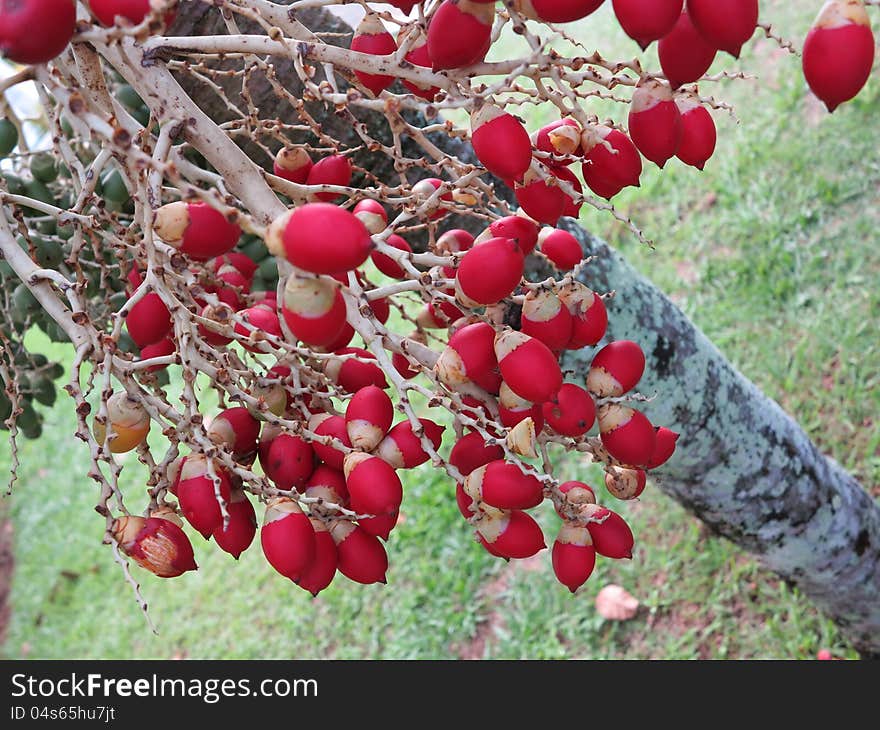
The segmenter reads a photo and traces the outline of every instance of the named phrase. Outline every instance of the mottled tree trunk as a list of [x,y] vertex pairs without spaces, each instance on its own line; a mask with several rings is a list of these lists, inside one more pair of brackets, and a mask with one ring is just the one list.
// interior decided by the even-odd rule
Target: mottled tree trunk
[[[608,336],[635,340],[643,346],[649,362],[639,389],[660,396],[644,408],[650,418],[682,433],[672,461],[652,473],[659,486],[718,533],[761,559],[762,563],[798,588],[839,625],[854,647],[866,656],[880,656],[880,509],[862,487],[836,463],[822,455],[795,421],[740,373],[663,293],[626,263],[620,255],[567,219],[563,224],[580,238],[588,254],[598,257],[588,268],[588,285],[600,291],[616,290]],[[195,3],[176,22],[173,33],[211,32],[211,25],[220,23],[215,12]],[[250,93],[264,116],[290,117],[290,108],[256,79]],[[333,137],[353,142],[351,121],[310,105],[310,110]],[[321,28],[337,31],[345,27],[341,20],[319,10],[309,10],[300,17],[313,30],[319,13]],[[190,85],[195,99],[207,112],[222,116],[222,105],[211,94]],[[571,354],[566,365],[586,372],[593,349]],[[445,139],[434,142],[464,159],[470,155],[461,142]],[[384,120],[364,118],[371,135],[385,139]],[[390,160],[370,160],[374,174],[393,173]],[[278,59],[280,77],[296,78],[287,60]]]

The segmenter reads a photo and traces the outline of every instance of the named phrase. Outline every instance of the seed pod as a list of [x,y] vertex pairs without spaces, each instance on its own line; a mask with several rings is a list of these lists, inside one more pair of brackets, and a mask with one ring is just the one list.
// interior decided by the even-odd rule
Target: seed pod
[[514,7],[527,17],[551,23],[566,23],[581,19],[591,14],[601,6],[604,0],[516,0]]
[[0,51],[4,57],[17,63],[26,65],[46,63],[56,57],[66,48],[76,29],[76,3],[71,0],[19,0],[15,2],[4,1],[0,10]]
[[261,304],[238,311],[239,317],[250,326],[248,328],[242,323],[235,323],[234,332],[241,338],[247,338],[238,340],[243,347],[251,352],[262,352],[261,343],[267,339],[267,335],[282,339],[283,335],[279,319],[274,307]]
[[[134,398],[123,390],[112,395],[107,401],[107,421],[110,425],[111,434],[108,443],[108,447],[111,453],[124,453],[130,451],[145,441],[150,428],[150,419],[149,415],[142,405]],[[107,438],[107,430],[105,425],[96,421],[93,425],[94,438],[99,444],[103,444]]]
[[519,284],[522,278],[524,267],[523,255],[515,241],[505,238],[493,238],[475,246],[465,253],[456,272],[456,298],[467,306],[495,304],[511,294]]
[[640,411],[618,404],[605,404],[599,408],[597,415],[600,429],[600,437],[604,446],[611,455],[623,464],[634,467],[644,467],[653,454],[656,439],[653,425]]
[[454,333],[435,364],[434,369],[440,381],[449,387],[454,388],[468,382],[473,382],[478,378],[484,378],[497,367],[494,344],[495,340],[495,329],[486,322],[479,322],[462,328]]
[[559,485],[558,490],[563,498],[563,503],[555,505],[556,512],[563,520],[581,516],[585,505],[592,504],[596,504],[596,500],[595,493],[592,487],[585,483],[578,481],[569,481]]
[[315,469],[315,453],[312,445],[301,437],[285,433],[281,433],[274,438],[266,452],[266,458],[261,460],[266,475],[275,485],[278,489],[285,490],[295,489],[302,492],[307,481]]
[[497,511],[484,514],[477,522],[477,533],[484,542],[484,546],[493,554],[510,559],[522,559],[530,557],[546,547],[540,526],[531,516],[521,510]]
[[155,516],[147,518],[129,515],[114,520],[110,532],[122,551],[143,568],[162,578],[176,577],[188,571],[197,569],[191,543],[181,528],[171,520]]
[[173,331],[173,326],[170,313],[159,295],[151,291],[132,306],[125,319],[126,327],[131,337],[140,349],[164,339]]
[[[584,182],[595,193],[601,197],[609,199],[628,186],[639,187],[639,180],[642,170],[641,158],[634,144],[624,133],[606,126],[598,126],[583,130],[581,141],[585,162],[582,167]],[[605,145],[609,145],[615,152],[610,151]]]
[[295,501],[287,497],[273,497],[268,501],[261,532],[261,544],[264,556],[273,568],[282,575],[296,582],[305,574],[312,565],[315,553],[315,535],[311,522]]
[[600,397],[615,397],[623,395],[636,386],[644,372],[645,364],[645,357],[641,348],[637,343],[627,340],[617,340],[603,347],[594,357],[586,380],[587,390]]
[[629,527],[620,515],[606,508],[595,505],[589,505],[585,508],[591,519],[585,524],[592,539],[594,548],[598,554],[614,559],[631,559],[634,542],[634,537]]
[[[432,64],[428,49],[426,37],[421,30],[412,28],[407,32],[418,32],[419,38],[412,44],[411,49],[405,56],[405,60],[414,65],[425,68],[431,68]],[[425,86],[409,80],[404,79],[403,84],[409,91],[422,98],[428,101],[433,101],[436,94],[440,92],[440,87]]]
[[667,462],[674,452],[679,434],[665,427],[657,427],[655,430],[655,446],[651,456],[646,465],[646,469],[653,469]]
[[528,216],[538,222],[555,226],[565,210],[568,197],[557,185],[550,185],[534,171],[530,169],[525,173],[522,183],[516,182],[514,186],[514,192],[518,203]]
[[330,519],[338,514],[337,509],[326,506],[331,504],[343,507],[347,507],[349,498],[344,473],[324,464],[319,464],[306,482],[304,493],[306,497],[323,500],[310,505],[310,510],[319,517]]
[[493,461],[503,459],[504,453],[502,448],[497,445],[487,445],[479,432],[473,431],[466,434],[455,443],[449,455],[449,463],[456,467],[462,475],[466,476],[476,469]]
[[[375,454],[386,461],[395,469],[413,468],[427,462],[430,458],[429,454],[424,450],[421,438],[414,433],[413,425],[408,419],[395,425],[375,449]],[[445,427],[437,424],[425,418],[420,418],[419,422],[424,434],[433,446],[435,451],[439,449],[442,441],[442,435]]]
[[344,300],[337,284],[332,280],[325,278],[304,278],[294,273],[287,278],[283,294],[282,314],[289,329],[298,339],[309,345],[319,347],[333,343],[343,330],[346,323],[346,309]]
[[351,449],[351,443],[348,435],[345,421],[342,416],[325,414],[313,415],[309,420],[308,425],[309,429],[319,436],[330,437],[326,443],[315,441],[311,444],[316,456],[327,465],[342,472],[346,452],[338,449],[338,444]]
[[353,213],[328,203],[309,203],[284,214],[274,221],[267,232],[266,243],[271,253],[286,259],[299,268],[316,274],[331,274],[350,271],[358,267],[368,258],[372,245],[370,235],[364,225]]
[[646,485],[646,472],[641,469],[631,469],[611,465],[606,466],[605,479],[606,488],[611,495],[621,500],[631,500],[637,498],[643,491]]
[[215,443],[223,446],[230,450],[234,457],[241,457],[256,451],[259,436],[261,423],[244,407],[235,407],[224,410],[213,419],[207,430],[208,437]]
[[684,163],[702,170],[714,152],[717,139],[717,133],[714,121],[708,110],[703,107],[695,95],[676,96],[676,103],[681,116],[682,136],[676,155]]
[[552,351],[559,351],[565,348],[571,338],[573,330],[573,318],[568,308],[552,289],[529,290],[523,303],[521,319],[521,331],[526,334],[541,341]]
[[491,46],[491,31],[495,15],[494,4],[473,2],[472,0],[444,0],[431,18],[427,33],[427,48],[433,71],[466,67],[482,61]]
[[228,252],[235,246],[241,235],[241,229],[237,224],[230,222],[224,214],[205,203],[188,203],[180,201],[164,205],[157,210],[154,222],[154,231],[164,242],[197,261],[205,261]]
[[336,545],[338,557],[338,571],[353,581],[364,584],[386,583],[386,574],[388,567],[387,553],[378,538],[368,533],[359,525],[343,520],[337,520],[330,524],[330,533]]
[[659,41],[658,50],[661,67],[673,90],[684,84],[698,81],[710,68],[715,58],[716,48],[703,38],[695,27],[686,8],[681,14],[672,30]]
[[513,428],[522,421],[528,418],[532,419],[536,431],[540,431],[543,427],[544,420],[540,404],[535,404],[522,398],[512,391],[507,384],[502,382],[499,389],[499,418],[502,424],[508,428]]
[[389,387],[383,371],[375,364],[364,360],[375,360],[375,355],[361,348],[345,347],[334,352],[338,355],[353,355],[357,357],[337,358],[331,358],[325,361],[324,374],[348,393],[355,393],[362,388],[371,384],[383,389]]
[[279,150],[274,159],[273,166],[273,173],[278,176],[297,184],[305,184],[313,164],[312,160],[307,150],[303,147],[285,147]]
[[[122,17],[132,25],[138,25],[142,23],[151,9],[151,0],[88,0],[88,4],[97,19],[105,26],[114,26],[117,17]],[[173,11],[168,11],[163,16],[163,20],[166,26],[171,24],[177,14]]]
[[372,384],[357,391],[348,404],[345,415],[346,427],[352,446],[363,451],[371,451],[376,448],[388,432],[393,422],[394,408],[390,398],[382,389]]
[[558,581],[574,593],[587,581],[594,569],[596,552],[589,531],[584,527],[571,523],[563,522],[552,549],[552,562],[554,573]]
[[344,470],[351,509],[359,513],[374,515],[389,514],[399,509],[403,496],[402,485],[393,467],[385,461],[377,456],[356,452],[346,454],[344,461]]
[[683,9],[683,0],[613,0],[613,8],[618,21],[626,34],[635,40],[644,51],[650,43],[663,37],[672,31]]
[[311,516],[310,521],[314,531],[315,548],[313,558],[310,564],[301,575],[297,583],[299,587],[310,592],[315,596],[330,585],[336,573],[338,561],[336,546],[328,529],[322,520]]
[[231,483],[225,470],[218,465],[213,466],[219,485],[215,488],[215,484],[208,470],[208,461],[204,456],[190,453],[181,467],[176,491],[181,511],[186,521],[207,540],[211,538],[212,532],[223,527],[223,516],[217,494],[228,505],[231,495]]
[[711,45],[730,54],[735,58],[739,58],[741,48],[753,35],[757,26],[759,11],[759,0],[688,0],[687,10],[693,24],[702,37]]
[[242,490],[234,490],[227,505],[229,520],[225,530],[222,525],[211,533],[218,547],[230,554],[237,560],[242,552],[250,546],[255,535],[257,522],[254,508],[247,496]]
[[570,350],[577,350],[589,345],[594,345],[600,341],[605,334],[608,321],[607,312],[602,299],[587,287],[577,282],[573,282],[557,291],[561,301],[565,304],[572,316],[572,336],[564,348]]
[[460,229],[450,229],[442,234],[437,240],[435,247],[437,254],[443,256],[466,251],[470,249],[474,243],[474,236],[467,231]]
[[802,62],[803,71],[808,84],[813,92],[825,105],[831,113],[841,104],[855,97],[866,83],[872,70],[875,48],[875,42],[865,4],[860,0],[831,0],[822,7],[804,43]]
[[670,86],[656,79],[645,79],[639,83],[633,94],[628,120],[629,132],[633,142],[642,154],[662,169],[667,161],[676,155],[683,133],[680,113],[676,104]]
[[[581,127],[576,121],[570,118],[565,118],[546,125],[533,133],[532,142],[539,151],[561,156],[566,155],[571,156],[578,155],[580,151]],[[574,160],[571,160],[563,164],[569,164]]]
[[495,353],[504,382],[519,396],[534,403],[542,403],[551,399],[558,391],[562,384],[562,376],[557,359],[549,349],[540,341],[521,332],[505,329],[495,336]]
[[552,400],[543,404],[543,415],[548,425],[558,434],[575,438],[581,436],[590,430],[595,420],[595,403],[589,393],[575,384],[564,383]]
[[539,235],[539,249],[559,271],[570,271],[581,261],[584,255],[581,245],[573,235],[566,230],[551,228],[544,228]]
[[497,460],[473,470],[465,479],[464,486],[465,493],[476,501],[501,509],[530,509],[541,503],[544,497],[541,482],[534,476],[523,472],[517,464],[501,460]]
[[[310,186],[325,185],[330,185],[346,187],[350,185],[353,171],[350,159],[346,156],[337,154],[326,157],[313,164],[308,173],[305,184]],[[340,194],[335,192],[318,192],[310,196],[311,203],[330,203],[338,198]]]
[[522,124],[512,115],[505,112],[494,104],[486,103],[471,115],[471,141],[477,157],[488,171],[505,180],[520,180],[532,163],[532,146],[528,134]]
[[536,425],[533,416],[528,416],[519,422],[509,430],[508,434],[505,440],[508,448],[515,454],[527,458],[537,458],[537,450],[536,452],[537,438]]
[[[387,56],[393,54],[397,51],[397,45],[377,14],[369,11],[361,21],[356,30],[350,46],[352,51],[378,56]],[[388,88],[395,80],[395,76],[380,74],[372,74],[355,70],[355,75],[358,79],[374,96],[378,96],[383,90]]]

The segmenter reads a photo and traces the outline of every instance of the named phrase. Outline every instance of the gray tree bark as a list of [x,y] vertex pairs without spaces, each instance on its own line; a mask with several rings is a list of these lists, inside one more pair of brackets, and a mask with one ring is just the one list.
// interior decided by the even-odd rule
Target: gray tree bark
[[[647,366],[640,390],[661,396],[644,408],[649,417],[682,433],[673,459],[652,473],[657,485],[715,531],[756,556],[768,568],[799,589],[839,625],[845,636],[863,656],[880,657],[880,509],[866,491],[834,461],[822,455],[795,421],[733,367],[723,355],[666,296],[609,247],[567,218],[560,224],[579,237],[587,254],[597,256],[588,270],[588,285],[600,291],[614,291],[608,338],[636,340],[646,352]],[[207,33],[219,19],[195,2],[178,18],[172,33]],[[352,121],[311,105],[310,110],[332,136],[347,143],[353,140]],[[250,93],[263,115],[284,117],[290,114],[267,86],[256,82]],[[347,28],[339,19],[318,9],[301,16],[307,26],[338,31]],[[205,111],[219,119],[223,112],[217,98],[192,84],[193,97]],[[566,365],[586,372],[593,350],[589,348],[569,355]],[[471,155],[465,144],[444,138],[437,144],[464,159]],[[372,136],[385,137],[383,120],[362,118]],[[370,160],[372,172],[382,176],[382,164],[392,173],[390,160]],[[288,62],[278,58],[280,76]],[[467,220],[455,224],[467,228]]]

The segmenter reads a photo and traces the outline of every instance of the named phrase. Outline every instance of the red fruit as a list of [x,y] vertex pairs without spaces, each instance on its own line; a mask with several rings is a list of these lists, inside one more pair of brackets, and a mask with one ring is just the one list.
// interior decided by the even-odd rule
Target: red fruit
[[[526,15],[546,22],[559,23],[566,23],[581,19],[591,14],[601,6],[604,0],[519,0],[519,4]],[[529,13],[528,5],[532,6],[533,14]]]
[[659,41],[658,48],[661,67],[673,89],[687,83],[696,82],[709,70],[716,55],[716,48],[703,38],[694,26],[686,8],[681,14],[672,30]]
[[592,539],[595,550],[598,554],[614,559],[631,558],[634,538],[630,528],[620,515],[606,508],[602,508],[597,505],[590,505],[585,508],[590,516],[590,520],[586,525]]
[[486,322],[478,322],[464,327],[456,331],[450,338],[447,346],[441,354],[434,367],[439,379],[450,388],[487,377],[497,366],[494,344],[495,340],[495,329]]
[[564,349],[571,338],[573,330],[573,318],[568,308],[552,290],[539,289],[529,291],[523,304],[521,319],[521,331],[526,334],[541,341],[552,351],[558,351]]
[[181,468],[179,481],[177,485],[177,494],[181,511],[185,519],[207,540],[216,529],[222,528],[223,520],[220,504],[217,498],[217,492],[225,503],[230,503],[231,484],[225,470],[216,465],[214,469],[220,485],[216,488],[207,468],[207,461],[204,457],[189,455]]
[[473,147],[478,159],[489,172],[505,180],[520,180],[532,162],[532,146],[528,134],[520,121],[493,104],[485,103],[471,117],[471,137]]
[[348,346],[351,342],[356,333],[353,328],[346,320],[343,324],[337,335],[331,342],[324,345],[316,346],[316,349],[323,352],[334,352]]
[[[539,230],[535,222],[520,215],[512,215],[503,217],[492,222],[489,227],[487,238],[499,237],[514,240],[525,257],[534,249],[538,239]],[[469,244],[466,248],[470,248]]]
[[[333,155],[320,160],[311,167],[306,178],[306,185],[330,185],[347,187],[350,183],[353,170],[350,159],[343,155]],[[339,197],[339,193],[333,192],[319,192],[313,194],[312,199],[319,202],[328,203]]]
[[552,561],[553,569],[558,581],[574,593],[586,582],[592,573],[595,566],[596,550],[593,546],[589,531],[585,528],[577,525],[564,522],[554,543],[552,550]]
[[388,566],[387,553],[378,538],[368,533],[361,526],[342,520],[338,520],[330,525],[330,533],[337,547],[338,561],[338,570],[349,579],[362,584],[385,583]]
[[377,456],[357,452],[353,452],[345,456],[344,468],[350,508],[359,513],[374,515],[386,515],[398,510],[403,498],[402,484],[393,467],[387,462]]
[[[413,44],[412,49],[405,55],[405,60],[414,65],[426,68],[431,68],[432,64],[429,53],[426,39],[423,36],[420,40]],[[416,95],[428,101],[433,101],[435,96],[440,91],[440,87],[426,87],[408,80],[403,80],[403,85],[410,91]]]
[[374,234],[381,233],[385,228],[387,224],[387,213],[381,204],[374,200],[370,199],[358,201],[353,210],[354,215],[362,222],[369,233]]
[[549,426],[557,433],[564,436],[579,437],[586,433],[592,426],[595,420],[595,403],[590,395],[583,389],[576,385],[569,383],[564,383],[553,399],[543,404],[543,416]]
[[618,21],[625,32],[638,43],[644,51],[650,43],[665,36],[673,29],[683,9],[683,0],[613,0],[613,7]]
[[606,467],[605,484],[608,491],[611,495],[621,500],[631,500],[637,498],[643,492],[646,485],[646,472],[641,469],[629,469],[611,465]]
[[272,567],[282,575],[296,582],[311,568],[315,554],[315,533],[309,518],[305,515],[295,501],[286,497],[273,497],[268,501],[261,533],[261,544],[264,555]]
[[259,265],[245,254],[238,251],[231,251],[215,258],[212,263],[212,268],[216,275],[218,273],[227,266],[231,266],[239,272],[244,277],[247,282],[247,286],[250,287],[254,275]]
[[370,534],[387,541],[391,532],[398,523],[400,518],[399,510],[388,514],[359,519],[358,523],[363,530]]
[[329,466],[341,472],[346,452],[335,448],[340,444],[351,449],[351,443],[348,435],[345,421],[342,416],[323,414],[316,414],[309,419],[309,430],[313,431],[317,436],[328,437],[327,442],[313,441],[312,448],[319,459]]
[[483,60],[491,44],[491,31],[495,15],[494,3],[478,3],[471,0],[444,0],[432,17],[427,32],[427,48],[433,71],[470,66]]
[[335,508],[328,508],[324,503],[341,506],[346,506],[348,502],[348,493],[344,473],[324,464],[319,464],[309,478],[304,491],[305,497],[322,500],[322,503],[313,503],[310,508],[312,512],[322,517],[329,518],[336,514]]
[[229,449],[236,458],[248,455],[256,451],[260,430],[261,423],[244,407],[233,407],[221,411],[211,422],[207,430],[208,437],[215,443]]
[[285,433],[281,433],[273,439],[266,453],[265,459],[261,459],[265,473],[278,489],[285,490],[295,489],[302,492],[307,481],[315,469],[315,453],[312,445],[301,437]]
[[227,505],[229,520],[225,530],[222,525],[212,533],[216,543],[221,549],[238,559],[241,553],[250,546],[255,535],[257,522],[254,507],[244,492],[236,489]]
[[875,43],[868,16],[863,2],[859,0],[831,0],[822,7],[804,43],[802,62],[804,75],[813,93],[824,102],[830,113],[839,105],[855,97],[866,83],[870,75],[874,59]]
[[[96,18],[105,26],[111,26],[115,24],[117,16],[122,17],[133,25],[138,25],[143,22],[150,10],[150,0],[88,0],[89,5]],[[175,16],[175,11],[170,11],[164,14],[164,21],[166,25],[170,24]]]
[[240,337],[239,341],[245,349],[251,352],[262,352],[261,343],[266,340],[267,336],[273,336],[281,339],[283,336],[278,316],[274,309],[262,304],[239,311],[238,315],[250,326],[246,327],[244,323],[235,323],[234,332]]
[[403,354],[395,351],[392,355],[392,364],[397,372],[405,379],[412,379],[421,373],[421,371],[418,367],[413,365],[409,359]]
[[[578,178],[568,167],[561,165],[550,165],[550,169],[553,175],[560,181],[569,184],[578,196],[582,196],[583,188]],[[564,191],[564,205],[562,215],[568,217],[578,218],[582,203],[577,197],[573,197]]]
[[351,212],[328,203],[310,203],[288,211],[273,222],[268,231],[266,239],[267,245],[272,254],[286,259],[296,267],[316,274],[333,274],[354,270],[366,261],[372,248],[372,240],[364,224]]
[[544,228],[539,235],[539,249],[553,264],[559,271],[568,271],[575,267],[582,259],[584,255],[581,245],[575,237],[567,231],[553,228]]
[[384,374],[380,368],[371,362],[365,362],[364,360],[375,360],[375,356],[363,349],[354,347],[345,347],[335,351],[336,356],[353,355],[357,357],[333,358],[326,360],[324,367],[324,373],[345,391],[352,394],[369,385],[375,385],[380,388],[387,388],[388,384]]
[[[375,450],[375,454],[385,460],[395,469],[406,468],[413,468],[426,462],[431,458],[424,448],[420,437],[414,432],[413,425],[408,419],[395,425],[388,433]],[[444,427],[422,417],[419,422],[423,431],[423,435],[428,438],[435,451],[440,448]]]
[[[569,118],[565,118],[546,125],[533,134],[533,143],[538,150],[560,156],[572,156],[580,153],[581,126],[574,120]],[[574,160],[569,160],[563,164],[569,164]]]
[[[474,514],[476,510],[475,504],[471,497],[467,495],[462,484],[457,482],[456,487],[456,502],[460,512],[465,519],[470,519]],[[472,511],[471,507],[475,507]]]
[[517,464],[498,460],[473,470],[465,479],[464,486],[465,493],[474,500],[501,509],[530,509],[540,504],[544,500],[542,484],[535,476],[523,473]]
[[309,345],[320,347],[329,345],[340,336],[346,326],[346,308],[344,299],[335,281],[321,277],[317,278],[307,278],[299,276],[294,273],[289,276],[285,284],[281,311],[287,325],[292,333],[300,340]]
[[[176,352],[176,345],[173,339],[169,338],[164,339],[141,348],[140,356],[142,360],[171,355]],[[167,365],[153,365],[146,368],[147,372],[155,372],[167,368]]]
[[575,514],[579,515],[583,510],[584,505],[591,504],[596,504],[596,499],[594,489],[585,483],[578,481],[569,481],[559,485],[558,490],[563,497],[563,505],[555,505],[555,509],[558,515],[564,519],[569,519]]
[[[609,199],[625,187],[630,186],[638,187],[642,168],[641,158],[633,142],[623,132],[604,126],[585,129],[582,136],[582,147],[585,159],[582,169],[585,184],[597,195]],[[616,152],[609,151],[606,144],[611,146]]]
[[643,374],[645,366],[645,357],[641,348],[637,343],[627,340],[620,340],[609,343],[594,356],[586,381],[587,389],[599,397],[620,396],[634,388]]
[[307,150],[303,147],[286,147],[279,150],[274,159],[273,166],[273,174],[298,184],[305,184],[313,164],[312,160]]
[[154,292],[149,292],[131,307],[125,320],[129,334],[140,349],[166,338],[173,331],[173,326],[170,313],[159,295]]
[[523,211],[534,220],[551,225],[556,225],[566,208],[568,197],[557,185],[550,185],[533,170],[528,170],[524,176],[522,183],[516,182],[514,186],[515,196]]
[[468,306],[495,304],[511,294],[521,281],[524,268],[523,254],[515,241],[505,238],[492,238],[475,246],[466,252],[459,265],[456,275],[456,293],[458,300]]
[[480,433],[474,431],[465,435],[454,444],[449,456],[449,463],[456,467],[459,471],[465,477],[478,468],[496,460],[503,459],[504,453],[503,449],[497,445],[487,445]]
[[74,0],[1,0],[0,5],[0,53],[11,61],[22,64],[38,64],[47,62],[59,55],[67,46],[75,31],[76,17],[76,6]]
[[822,649],[817,652],[816,660],[832,660],[833,656],[829,649]]
[[299,587],[310,592],[315,596],[330,585],[336,573],[338,561],[336,546],[328,529],[322,520],[312,517],[310,519],[314,532],[315,549],[313,558],[310,565],[302,572],[297,583]]
[[753,35],[757,25],[759,12],[759,0],[688,0],[687,11],[693,24],[704,39],[718,49],[726,51],[736,58],[739,58],[741,48]]
[[539,340],[517,331],[507,329],[497,334],[495,340],[495,352],[501,374],[506,384],[519,396],[534,403],[542,403],[551,399],[558,391],[562,384],[562,376],[557,359],[549,349]]
[[154,231],[164,242],[197,261],[205,261],[228,252],[235,247],[241,235],[241,229],[237,224],[230,221],[224,214],[203,202],[191,203],[179,201],[164,205],[155,212]]
[[157,516],[146,518],[128,515],[115,520],[111,527],[111,533],[122,551],[143,568],[162,578],[176,577],[188,571],[197,569],[191,543],[181,528],[172,520]]
[[392,425],[394,414],[394,408],[390,398],[385,391],[374,385],[369,385],[357,391],[348,404],[345,415],[346,427],[352,446],[363,451],[371,451],[376,448],[388,432]]
[[434,201],[427,211],[427,216],[428,220],[437,220],[447,215],[449,211],[442,203],[448,203],[453,200],[451,191],[442,192],[439,196],[434,197],[439,189],[443,186],[443,181],[437,178],[426,178],[419,181],[412,186],[412,192],[416,199],[420,201],[420,205],[433,197]]
[[[370,255],[372,261],[379,271],[387,276],[397,279],[404,279],[407,275],[403,267],[389,255],[374,250]],[[411,254],[413,250],[407,241],[397,234],[391,234],[385,242],[387,244],[398,250]]]
[[477,533],[485,541],[487,549],[494,554],[511,559],[522,559],[530,557],[546,547],[540,527],[532,517],[521,510],[503,511],[496,510],[484,515],[477,523]]
[[601,441],[609,453],[622,464],[635,467],[644,467],[653,454],[656,440],[654,428],[646,416],[639,411],[620,404],[606,404],[599,408],[598,415]]
[[642,154],[663,169],[666,162],[676,154],[682,135],[681,115],[668,85],[656,79],[648,79],[639,83],[633,94],[628,120],[629,132],[633,142]]
[[250,293],[250,281],[232,265],[222,265],[216,275],[214,282],[205,287],[207,292],[215,293],[220,301],[235,310],[241,309],[244,304],[244,296]]
[[608,321],[607,312],[602,299],[587,287],[577,282],[573,282],[559,290],[559,296],[572,315],[572,336],[564,348],[570,350],[577,350],[589,345],[596,345],[605,334]]
[[646,469],[653,469],[663,464],[669,460],[674,453],[676,444],[679,434],[665,427],[657,427],[655,430],[655,446],[653,451],[651,457],[646,464]]
[[710,112],[693,96],[676,97],[676,104],[679,110],[681,118],[682,135],[676,155],[684,163],[702,170],[714,152],[717,138],[716,126]]
[[544,421],[540,404],[534,404],[519,397],[506,384],[502,382],[499,389],[499,421],[510,430],[527,418],[532,418],[536,433],[540,432]]
[[[375,56],[387,56],[393,54],[397,51],[397,45],[376,13],[367,13],[356,29],[350,48],[354,51]],[[395,79],[394,75],[372,74],[354,70],[355,75],[358,79],[374,96],[378,96],[382,91],[390,86]]]
[[413,8],[421,2],[421,0],[390,0],[389,4],[401,10],[405,15],[409,15]]
[[[442,234],[437,240],[436,245],[436,252],[440,255],[447,255],[467,251],[474,245],[474,236],[467,231],[460,229],[450,229]],[[513,238],[513,236],[506,235],[507,238]],[[493,235],[503,235],[499,233]],[[519,246],[522,250],[522,245]]]

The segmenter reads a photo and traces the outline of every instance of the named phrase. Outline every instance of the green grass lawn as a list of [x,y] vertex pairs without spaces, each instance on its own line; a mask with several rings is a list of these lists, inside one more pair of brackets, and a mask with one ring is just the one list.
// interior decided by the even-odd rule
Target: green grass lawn
[[[510,566],[490,557],[476,544],[456,508],[451,483],[426,466],[406,475],[404,520],[389,540],[389,585],[364,587],[339,579],[315,601],[270,570],[256,545],[237,562],[196,536],[198,571],[168,582],[137,571],[159,635],[152,635],[107,547],[100,544],[104,521],[93,511],[97,496],[83,445],[72,437],[74,422],[62,394],[39,443],[22,443],[20,479],[7,503],[14,527],[15,553],[11,622],[3,652],[6,657],[375,658],[812,658],[820,647],[842,656],[856,656],[832,626],[808,602],[731,545],[708,534],[676,504],[649,486],[639,503],[619,506],[638,538],[633,561],[599,560],[595,575],[575,597],[554,581],[548,553]],[[634,265],[667,291],[733,362],[797,419],[824,450],[839,460],[876,494],[880,491],[880,367],[878,326],[880,269],[876,206],[880,164],[875,127],[880,87],[874,78],[860,97],[829,117],[806,93],[798,61],[764,40],[747,45],[739,68],[760,76],[759,80],[726,82],[702,90],[734,104],[739,123],[718,112],[719,149],[702,174],[673,160],[662,175],[648,167],[641,188],[614,200],[657,244],[651,251],[606,215],[585,210],[583,223],[618,247]],[[638,50],[616,27],[607,6],[588,22],[568,27],[589,46],[599,40],[606,55],[631,56]],[[592,603],[598,590],[610,581],[621,584],[642,602],[635,620],[618,624],[600,619]],[[762,2],[763,13],[787,38],[801,39],[817,10],[818,2]],[[561,475],[601,483],[592,468],[570,460],[561,465]],[[142,488],[127,468],[123,491],[134,498]],[[46,355],[68,359],[67,350],[41,342]],[[540,516],[551,540],[557,519],[546,511]],[[0,469],[8,466],[9,450],[0,446]]]

